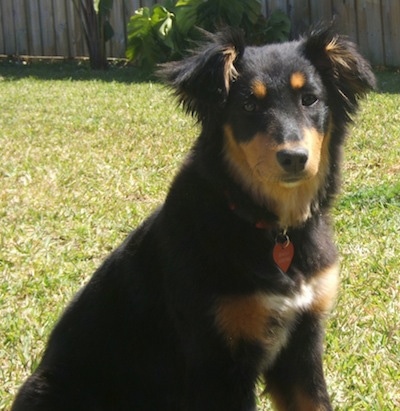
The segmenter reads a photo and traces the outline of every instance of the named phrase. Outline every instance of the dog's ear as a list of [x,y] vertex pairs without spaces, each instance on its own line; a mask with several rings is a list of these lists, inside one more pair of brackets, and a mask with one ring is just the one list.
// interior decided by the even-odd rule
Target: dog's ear
[[359,52],[356,45],[344,37],[333,33],[330,28],[314,30],[304,41],[304,54],[312,63],[320,74],[325,85],[328,88],[330,96],[335,96],[335,101],[340,102],[344,110],[344,115],[348,118],[356,111],[358,104],[358,99],[376,87],[375,77],[368,61],[363,58]]
[[215,112],[225,104],[231,84],[239,74],[235,66],[244,51],[244,39],[241,31],[232,29],[226,29],[216,34],[205,33],[209,40],[206,44],[187,58],[176,62],[167,63],[162,66],[159,74],[175,89],[175,93],[187,111],[195,115],[201,120]]

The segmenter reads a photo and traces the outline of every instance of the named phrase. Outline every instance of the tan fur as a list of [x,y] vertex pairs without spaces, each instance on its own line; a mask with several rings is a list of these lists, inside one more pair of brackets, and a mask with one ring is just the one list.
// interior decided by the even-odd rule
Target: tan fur
[[299,411],[327,411],[326,407],[320,404],[314,402],[304,391],[301,387],[296,387],[295,390],[295,399],[296,405],[295,409]]
[[337,263],[327,268],[316,274],[311,281],[311,283],[315,291],[315,295],[311,310],[320,314],[327,314],[331,311],[336,300],[339,283],[339,264]]
[[303,88],[306,82],[306,78],[304,74],[300,72],[295,72],[291,75],[290,80],[290,84],[292,88],[296,90],[299,89]]
[[[328,57],[331,61],[334,67],[333,72],[335,77],[339,77],[339,75],[345,79],[352,87],[354,92],[360,96],[364,96],[366,92],[365,85],[354,74],[357,70],[358,62],[357,64],[357,59],[350,50],[343,45],[342,46],[336,37],[331,42],[326,45],[325,50]],[[348,99],[348,96],[339,89],[338,91],[344,99]]]
[[260,100],[265,98],[267,94],[267,87],[264,83],[259,80],[255,80],[253,83],[251,88],[254,96],[258,99]]
[[335,64],[339,65],[348,70],[350,69],[349,61],[354,60],[353,56],[346,50],[342,48],[338,42],[338,38],[334,38],[326,45],[325,50],[328,56]]
[[261,341],[264,339],[268,322],[268,318],[270,314],[266,304],[265,296],[261,294],[254,294],[246,296],[238,296],[226,297],[219,300],[217,305],[215,317],[217,326],[226,337],[229,344],[234,345],[238,339],[256,340]]
[[271,399],[274,406],[274,410],[281,411],[288,411],[292,410],[301,411],[325,411],[325,407],[319,404],[314,403],[311,398],[306,395],[301,389],[296,387],[294,390],[294,394],[293,398],[287,398],[282,395],[279,390],[275,389],[270,390]]
[[235,67],[234,64],[238,54],[235,48],[233,47],[227,47],[223,52],[223,53],[225,60],[224,73],[225,87],[227,92],[229,91],[231,82],[237,78],[238,76],[238,72]]
[[334,304],[338,283],[338,264],[334,264],[313,275],[309,281],[303,281],[296,292],[290,295],[280,294],[271,294],[259,292],[247,295],[235,295],[222,297],[217,300],[214,307],[215,325],[233,350],[240,340],[256,341],[264,347],[266,355],[264,365],[272,364],[281,349],[286,345],[292,325],[298,313],[306,311],[312,311],[324,315],[328,313]]
[[[279,217],[279,222],[282,227],[297,226],[301,224],[310,217],[312,202],[323,183],[329,168],[329,154],[328,149],[330,133],[324,136],[314,129],[305,129],[303,133],[304,137],[301,143],[288,143],[284,145],[276,145],[268,135],[259,133],[249,142],[237,144],[231,127],[227,124],[224,128],[225,146],[225,156],[235,176],[246,188],[250,190],[256,199],[267,208]],[[283,148],[294,148],[303,147],[309,150],[309,160],[302,180],[293,185],[284,183],[284,173],[276,160],[276,153]]]
[[288,410],[287,403],[287,399],[281,394],[279,390],[268,386],[267,391],[270,396],[273,405],[273,409],[277,411],[283,411]]
[[272,402],[274,406],[274,410],[281,411],[288,411],[292,410],[301,411],[327,411],[326,407],[320,404],[314,402],[304,391],[301,387],[293,387],[293,396],[290,397],[290,399],[284,396],[277,387],[271,387],[266,391],[270,394]]

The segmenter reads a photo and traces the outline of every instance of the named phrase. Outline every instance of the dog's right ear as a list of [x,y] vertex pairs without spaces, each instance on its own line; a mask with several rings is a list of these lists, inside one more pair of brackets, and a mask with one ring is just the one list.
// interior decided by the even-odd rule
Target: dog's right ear
[[244,37],[241,31],[233,29],[226,29],[216,34],[207,33],[207,38],[211,40],[189,57],[179,61],[164,64],[159,72],[160,76],[166,80],[175,90],[175,94],[188,112],[196,115],[201,121],[210,114],[215,113],[225,104],[231,84],[239,74],[235,65],[242,55],[244,50]]
[[335,34],[330,27],[322,28],[314,29],[311,33],[304,41],[303,49],[305,55],[313,64],[321,76],[323,81],[330,91],[330,95],[335,96],[334,102],[339,102],[338,107],[345,118],[350,120],[352,115],[358,107],[358,100],[371,90],[375,89],[376,85],[376,80],[370,65],[361,55],[356,45],[345,37]]

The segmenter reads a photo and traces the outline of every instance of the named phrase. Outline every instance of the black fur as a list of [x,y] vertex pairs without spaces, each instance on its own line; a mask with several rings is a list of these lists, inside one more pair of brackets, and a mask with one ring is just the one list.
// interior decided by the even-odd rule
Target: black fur
[[[139,227],[108,258],[70,304],[53,330],[41,362],[34,373],[21,388],[11,411],[222,411],[256,410],[255,387],[260,378],[265,377],[266,387],[278,410],[331,410],[322,369],[323,322],[334,298],[337,253],[331,239],[328,211],[338,187],[340,153],[347,126],[357,107],[358,99],[374,86],[374,77],[368,64],[349,41],[326,30],[314,32],[299,41],[261,47],[245,47],[240,33],[229,29],[210,37],[208,43],[186,60],[165,65],[163,74],[187,110],[197,116],[202,126],[201,134],[172,184],[164,204]],[[302,192],[303,183],[282,183],[269,177],[256,184],[244,174],[241,153],[259,137],[272,150],[302,147],[306,131],[311,129],[310,145],[317,147],[325,138],[327,149],[322,149],[317,175],[306,180],[315,189],[310,199]],[[293,260],[286,273],[277,266],[272,256],[275,243],[282,237],[294,245]],[[301,178],[291,158],[285,163],[274,159],[271,165],[282,178]],[[306,199],[303,213],[297,212],[295,193]],[[272,202],[267,193],[275,183],[277,198]],[[233,148],[229,148],[230,134],[233,138]]]

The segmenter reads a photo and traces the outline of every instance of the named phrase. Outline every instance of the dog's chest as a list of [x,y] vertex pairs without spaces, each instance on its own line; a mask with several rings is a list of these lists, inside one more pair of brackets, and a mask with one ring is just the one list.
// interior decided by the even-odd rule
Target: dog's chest
[[272,364],[281,349],[287,345],[299,314],[309,311],[314,312],[319,315],[329,312],[333,304],[336,294],[338,278],[338,268],[336,264],[320,272],[308,281],[303,280],[294,291],[288,294],[261,292],[237,296],[228,296],[218,299],[215,312],[215,322],[218,329],[225,339],[228,346],[233,350],[242,342],[254,342],[262,346],[265,354],[264,359],[266,368]]

